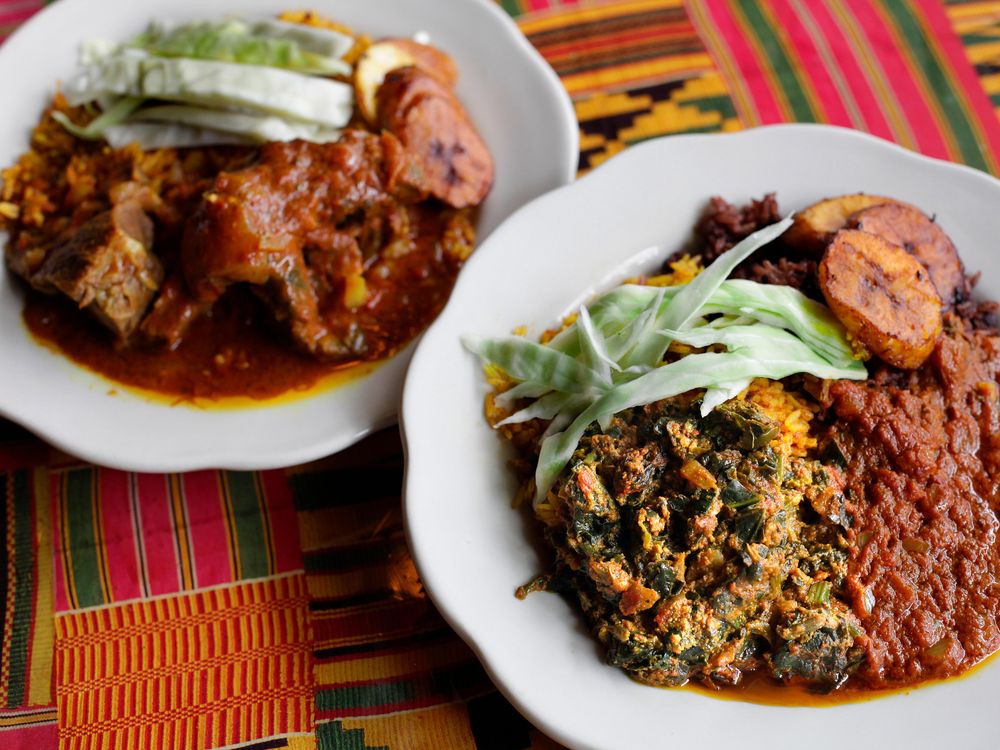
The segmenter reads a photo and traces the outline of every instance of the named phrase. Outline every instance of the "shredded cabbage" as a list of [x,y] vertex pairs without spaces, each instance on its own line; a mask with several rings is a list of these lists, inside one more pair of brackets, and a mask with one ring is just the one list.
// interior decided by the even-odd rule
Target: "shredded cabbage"
[[302,139],[320,143],[336,141],[342,133],[342,129],[307,123],[292,121],[271,115],[248,112],[221,111],[208,108],[182,105],[165,105],[145,108],[133,118],[134,121],[151,122],[180,123],[195,127],[208,128],[244,137],[251,141],[261,143]]
[[333,75],[349,75],[351,67],[340,58],[353,46],[353,38],[337,32],[278,21],[263,21],[252,23],[240,19],[233,18],[220,21],[207,21],[172,27],[161,23],[153,23],[127,45],[162,57],[183,57],[289,69],[300,72]]
[[112,148],[119,149],[135,142],[143,150],[169,148],[183,148],[224,145],[252,145],[256,142],[248,138],[217,130],[175,123],[127,122],[106,128],[103,134],[104,138]]
[[183,58],[166,58],[134,54],[135,50],[123,50],[84,70],[66,86],[67,101],[76,106],[106,95],[123,95],[227,108],[240,107],[308,122],[335,127],[346,125],[353,111],[353,95],[351,86],[341,82],[270,67]]
[[[778,237],[791,225],[789,218],[758,231],[729,250],[688,284],[671,287],[624,285],[612,290],[580,309],[576,321],[544,346],[521,337],[492,338],[463,337],[464,346],[485,361],[500,367],[518,383],[497,398],[505,406],[519,399],[536,399],[498,424],[510,424],[537,418],[552,420],[545,433],[535,474],[536,503],[543,498],[571,458],[585,431],[596,422],[606,429],[615,413],[696,389],[706,389],[701,406],[703,415],[740,393],[757,377],[778,379],[801,372],[827,379],[865,379],[868,371],[854,355],[842,325],[825,306],[789,287],[726,279],[733,269],[753,252]],[[667,350],[673,341],[701,349],[713,346],[726,349],[692,354],[664,363]]]
[[[163,142],[173,145],[304,140],[327,142],[336,140],[353,115],[354,101],[352,85],[322,76],[350,74],[352,67],[340,58],[355,44],[352,37],[332,31],[278,21],[248,21],[232,19],[171,27],[155,23],[125,46],[99,40],[88,40],[81,46],[82,69],[63,89],[71,106],[99,102],[104,112],[84,127],[76,125],[58,113],[55,118],[78,137],[92,139],[105,138],[118,144],[129,133],[136,132],[144,149]],[[166,122],[162,137],[155,134],[149,122]]]

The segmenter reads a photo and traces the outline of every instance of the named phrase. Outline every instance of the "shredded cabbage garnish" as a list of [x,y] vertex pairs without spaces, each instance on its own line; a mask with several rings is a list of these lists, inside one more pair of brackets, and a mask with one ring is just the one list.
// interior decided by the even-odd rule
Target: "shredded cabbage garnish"
[[340,58],[354,45],[354,38],[336,31],[271,20],[252,22],[234,18],[218,21],[206,21],[174,26],[154,22],[141,34],[133,39],[127,46],[165,57],[183,57],[289,69],[303,73],[349,75],[352,68]]
[[[535,399],[496,426],[538,418],[551,420],[543,440],[535,474],[535,504],[542,500],[568,463],[587,429],[595,422],[606,428],[616,413],[697,389],[706,389],[701,405],[703,415],[742,392],[756,378],[780,379],[801,372],[825,379],[865,379],[866,368],[854,355],[843,326],[825,306],[786,286],[768,285],[742,280],[726,280],[736,266],[758,249],[777,238],[791,225],[790,217],[751,234],[720,257],[688,284],[671,287],[653,287],[631,284],[617,287],[581,308],[575,322],[544,345],[519,337],[462,337],[465,347],[488,363],[502,368],[517,384],[496,399],[504,407],[520,399]],[[673,341],[701,349],[712,347],[726,350],[692,353],[672,361],[663,360]]]
[[326,76],[348,76],[353,68],[341,58],[354,44],[354,38],[338,32],[272,20],[254,21],[231,19],[170,27],[155,23],[128,44],[119,45],[102,40],[88,40],[81,46],[81,70],[63,89],[67,102],[73,106],[97,102],[103,113],[86,125],[73,124],[62,112],[53,117],[77,137],[94,140],[105,138],[114,145],[133,135],[143,148],[220,143],[257,143],[302,139],[317,142],[335,141],[352,116],[354,104],[353,86]]

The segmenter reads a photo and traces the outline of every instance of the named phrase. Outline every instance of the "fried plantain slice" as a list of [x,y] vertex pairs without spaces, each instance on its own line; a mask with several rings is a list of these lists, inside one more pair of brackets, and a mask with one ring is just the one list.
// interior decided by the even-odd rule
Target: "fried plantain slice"
[[879,236],[855,229],[845,229],[836,233],[830,242],[818,269],[819,284],[827,303],[854,339],[889,364],[905,369],[920,367],[932,351],[942,328],[941,301],[925,267],[904,249]]
[[893,203],[873,206],[859,211],[850,218],[849,226],[877,235],[908,251],[927,268],[930,278],[946,308],[955,302],[957,292],[965,287],[965,271],[957,251],[950,239],[942,228],[916,207],[901,203]]
[[451,90],[434,77],[414,65],[390,71],[376,95],[377,121],[380,127],[396,135],[422,168],[427,188],[431,194],[455,208],[463,208],[479,204],[490,190],[494,177],[494,164],[487,146],[471,122],[466,112]]
[[388,72],[403,67],[414,66],[424,71],[450,89],[454,87],[458,79],[458,68],[450,56],[434,47],[406,39],[386,39],[370,45],[356,64],[354,80],[358,110],[370,124],[375,124],[377,119],[376,95]]
[[895,200],[882,196],[859,193],[845,195],[824,199],[796,213],[792,227],[786,232],[782,240],[788,244],[817,257],[822,254],[832,235],[846,226],[852,214],[872,206],[897,203]]

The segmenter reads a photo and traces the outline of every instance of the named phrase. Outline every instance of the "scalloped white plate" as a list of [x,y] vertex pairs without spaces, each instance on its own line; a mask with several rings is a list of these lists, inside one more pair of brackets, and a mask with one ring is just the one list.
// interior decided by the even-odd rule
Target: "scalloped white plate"
[[[224,409],[173,406],[129,392],[34,343],[21,321],[22,296],[0,261],[0,414],[25,426],[66,451],[93,462],[130,470],[178,471],[209,467],[249,469],[287,466],[341,450],[369,432],[395,421],[404,373],[413,349],[412,345],[363,378],[295,400]],[[572,105],[557,77],[505,13],[488,0],[312,0],[306,5],[372,36],[410,36],[421,30],[457,60],[461,75],[457,91],[490,148],[497,165],[496,182],[478,217],[480,237],[484,237],[505,217],[532,198],[574,179],[578,155],[578,133]],[[73,75],[80,41],[91,36],[122,40],[142,30],[150,19],[194,19],[232,14],[265,15],[296,5],[273,0],[140,0],[124,3],[113,0],[61,0],[39,13],[0,47],[0,78],[3,82],[3,115],[0,119],[0,168],[8,166],[27,148],[28,134],[59,82]]]
[[542,569],[521,515],[509,508],[514,489],[500,441],[484,421],[482,403],[486,391],[479,363],[459,346],[460,334],[504,335],[522,323],[537,335],[579,302],[642,268],[650,270],[687,240],[709,197],[718,194],[737,204],[774,190],[784,211],[800,208],[825,196],[862,191],[899,197],[933,213],[955,242],[969,270],[984,270],[981,294],[1000,297],[1000,276],[994,273],[1000,225],[1000,181],[972,169],[926,158],[858,132],[824,126],[786,125],[731,134],[668,137],[631,148],[575,184],[556,190],[521,209],[497,229],[467,266],[446,309],[418,344],[405,385],[401,420],[406,446],[405,514],[409,538],[421,577],[441,612],[476,651],[498,686],[532,722],[561,742],[575,748],[710,748],[839,750],[850,748],[1000,748],[1000,727],[995,716],[1000,684],[1000,663],[989,664],[964,678],[870,701],[827,708],[777,707],[714,699],[692,691],[657,689],[637,684],[609,666],[569,605],[557,595],[537,594],[519,602],[512,593]]

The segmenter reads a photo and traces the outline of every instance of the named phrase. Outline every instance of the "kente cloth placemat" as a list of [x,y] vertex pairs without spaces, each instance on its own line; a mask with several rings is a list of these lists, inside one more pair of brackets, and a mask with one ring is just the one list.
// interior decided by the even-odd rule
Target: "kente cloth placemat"
[[[0,747],[10,750],[60,748],[321,748],[325,750],[527,750],[559,747],[523,719],[496,690],[472,653],[429,604],[404,542],[400,503],[402,458],[397,434],[389,429],[330,459],[283,472],[202,471],[184,475],[129,474],[79,463],[0,420]],[[1000,1],[932,0],[627,0],[618,2],[502,0],[502,4],[558,73],[574,101],[581,132],[580,170],[590,170],[636,142],[667,134],[728,131],[775,122],[826,122],[867,131],[932,156],[965,163],[996,174],[1000,156]],[[0,0],[0,39],[42,6],[37,0]]]

